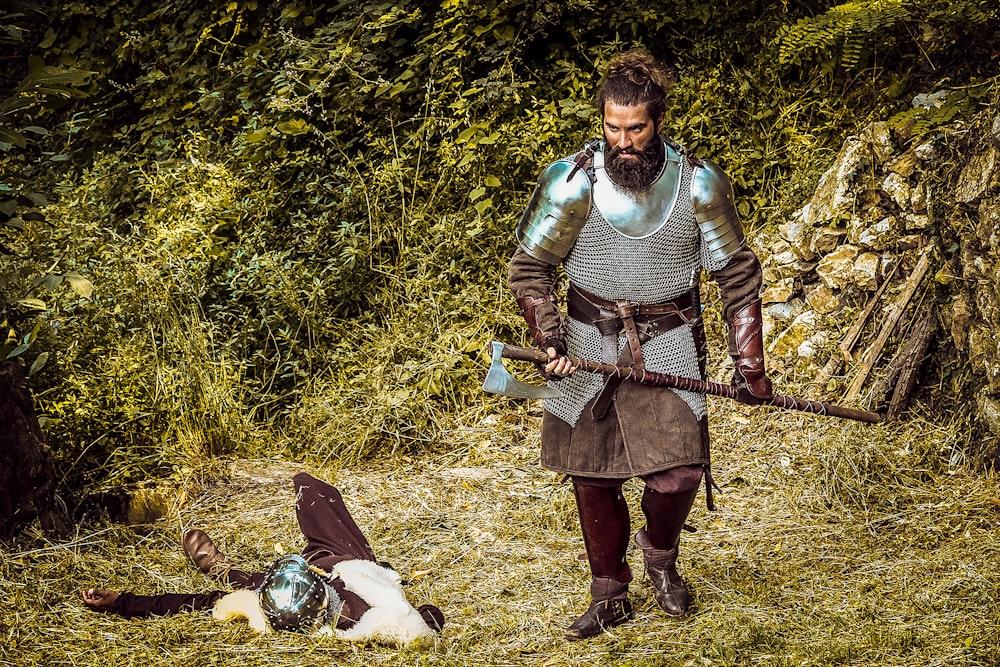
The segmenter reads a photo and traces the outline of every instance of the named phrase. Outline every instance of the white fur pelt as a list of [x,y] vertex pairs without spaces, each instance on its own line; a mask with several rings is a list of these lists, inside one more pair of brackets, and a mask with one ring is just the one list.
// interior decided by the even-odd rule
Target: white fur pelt
[[359,559],[340,562],[330,573],[343,581],[345,588],[361,597],[371,608],[363,614],[357,623],[347,630],[335,630],[336,636],[349,641],[379,640],[397,644],[406,644],[433,639],[435,633],[406,598],[399,573],[389,568],[383,567],[372,561]]
[[226,621],[238,619],[246,619],[251,627],[258,632],[263,633],[269,632],[271,628],[260,606],[256,590],[244,590],[229,593],[218,600],[213,608],[212,614],[217,620]]
[[[379,641],[402,645],[418,642],[422,643],[432,640],[435,634],[413,606],[406,599],[399,574],[372,561],[359,559],[341,562],[333,568],[331,575],[342,580],[346,589],[360,596],[370,607],[350,629],[342,630],[325,626],[318,631],[323,634],[330,634],[348,641]],[[257,592],[252,590],[238,590],[224,596],[217,601],[213,609],[213,617],[220,620],[246,619],[253,629],[262,633],[270,632],[271,628],[259,604]]]

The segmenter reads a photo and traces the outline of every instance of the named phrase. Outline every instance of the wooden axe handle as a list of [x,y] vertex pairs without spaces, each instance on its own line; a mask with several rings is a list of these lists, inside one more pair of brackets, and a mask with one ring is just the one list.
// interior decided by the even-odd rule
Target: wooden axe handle
[[[610,376],[615,376],[642,384],[666,387],[698,393],[717,395],[742,402],[738,386],[705,381],[644,370],[640,371],[630,368],[568,356],[569,361],[580,370]],[[762,403],[783,408],[855,420],[868,423],[878,423],[883,419],[878,413],[838,406],[833,404],[779,395],[774,395],[771,399]],[[547,354],[539,350],[515,346],[503,345],[502,357],[511,359],[543,364],[549,361]]]

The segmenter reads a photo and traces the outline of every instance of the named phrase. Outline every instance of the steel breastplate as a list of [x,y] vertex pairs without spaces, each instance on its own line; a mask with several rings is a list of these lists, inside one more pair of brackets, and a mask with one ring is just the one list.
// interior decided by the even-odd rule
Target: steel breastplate
[[595,152],[593,164],[595,179],[593,187],[594,204],[608,223],[618,232],[630,238],[643,238],[658,231],[669,217],[676,203],[679,192],[681,162],[679,154],[666,143],[664,166],[657,178],[649,188],[637,196],[624,191],[613,182],[605,170],[603,150]]

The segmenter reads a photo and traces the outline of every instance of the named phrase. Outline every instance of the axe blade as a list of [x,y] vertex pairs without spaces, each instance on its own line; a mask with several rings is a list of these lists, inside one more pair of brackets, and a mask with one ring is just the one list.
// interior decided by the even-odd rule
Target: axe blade
[[482,388],[485,392],[517,398],[559,398],[564,396],[559,390],[550,387],[530,385],[514,378],[504,367],[502,355],[504,344],[498,341],[492,341],[492,361]]

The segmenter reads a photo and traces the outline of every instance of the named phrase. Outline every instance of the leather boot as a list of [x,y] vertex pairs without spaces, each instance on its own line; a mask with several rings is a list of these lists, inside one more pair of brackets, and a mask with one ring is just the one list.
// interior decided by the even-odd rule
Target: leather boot
[[632,615],[632,605],[626,596],[627,585],[606,577],[593,578],[591,585],[591,594],[593,601],[589,608],[568,628],[565,634],[566,638],[571,641],[586,639],[600,634],[631,619]]
[[249,587],[250,575],[234,567],[233,563],[219,550],[208,535],[200,529],[191,529],[184,534],[182,541],[184,552],[201,571],[210,577],[218,581],[225,581],[237,588]]
[[635,534],[635,542],[642,549],[646,571],[649,574],[657,604],[667,614],[673,616],[682,616],[687,613],[690,605],[690,595],[686,584],[676,569],[676,561],[678,554],[678,547],[666,551],[643,544],[648,538],[643,530]]
[[697,493],[697,488],[675,493],[659,493],[647,487],[643,493],[642,506],[647,522],[647,527],[635,534],[635,543],[642,549],[645,567],[653,585],[655,601],[665,613],[674,616],[681,616],[688,612],[690,604],[690,595],[686,584],[676,568],[680,535]]
[[566,630],[566,638],[572,640],[585,639],[599,634],[632,618],[632,608],[627,596],[628,583],[632,580],[632,573],[625,560],[630,530],[628,506],[621,492],[620,486],[594,486],[579,484],[574,481],[574,489],[584,542],[592,575],[590,590],[592,602],[587,611]]

